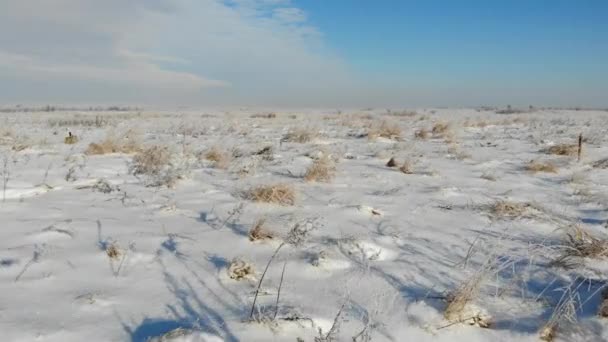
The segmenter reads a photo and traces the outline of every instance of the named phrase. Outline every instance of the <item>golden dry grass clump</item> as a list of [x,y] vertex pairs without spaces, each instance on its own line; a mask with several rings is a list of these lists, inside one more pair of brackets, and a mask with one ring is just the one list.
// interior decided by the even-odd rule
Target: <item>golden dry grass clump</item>
[[380,137],[389,139],[400,140],[402,132],[397,122],[391,122],[384,120],[377,125],[372,125],[368,130],[368,137],[371,139],[375,139]]
[[429,135],[429,132],[424,128],[420,128],[422,129],[417,130],[414,135],[416,139],[424,140],[428,139]]
[[135,153],[141,150],[141,145],[136,135],[133,131],[129,131],[121,136],[108,135],[102,142],[89,144],[84,154],[91,155],[100,155],[112,153],[123,153],[128,154]]
[[318,136],[318,131],[313,129],[309,127],[307,128],[293,128],[284,136],[282,140],[289,142],[306,143],[311,141]]
[[491,205],[490,210],[492,214],[498,217],[513,218],[520,217],[527,213],[530,203],[525,203],[515,202],[503,200],[500,200]]
[[170,161],[170,153],[167,147],[159,146],[152,146],[143,149],[134,156],[132,162],[132,170],[133,174],[158,175],[166,168]]
[[247,192],[245,197],[250,200],[257,202],[271,203],[286,206],[290,206],[295,204],[296,193],[294,189],[291,185],[283,184],[274,184],[270,185],[262,185],[255,187],[251,189]]
[[258,219],[250,230],[248,234],[249,240],[252,241],[258,241],[262,240],[273,239],[274,238],[274,234],[270,231],[265,228],[265,224],[266,220],[265,218],[260,218],[262,219]]
[[541,162],[533,160],[528,163],[525,167],[526,170],[530,172],[536,173],[537,172],[556,173],[557,172],[557,168],[553,163],[549,162]]
[[575,144],[558,144],[560,145],[555,145],[547,148],[543,150],[544,153],[549,154],[564,156],[576,156],[578,152],[578,146]]
[[107,255],[111,260],[115,260],[119,258],[121,254],[121,252],[119,248],[115,243],[111,243],[111,244],[107,246],[106,250],[105,250]]
[[443,135],[449,130],[450,126],[448,123],[440,122],[436,123],[435,123],[431,131],[434,134],[432,135],[441,136]]
[[592,235],[579,226],[574,226],[566,233],[566,237],[563,246],[563,251],[554,264],[561,266],[573,265],[577,263],[575,259],[586,258],[604,258],[608,257],[608,239],[604,238],[603,239]]
[[230,164],[232,158],[230,154],[216,147],[213,147],[207,151],[204,156],[206,160],[212,161],[214,163],[214,167],[222,169],[227,169]]
[[64,138],[64,144],[76,144],[79,140],[77,136],[76,135],[72,135],[70,134]]
[[329,182],[334,177],[335,169],[335,165],[329,156],[324,155],[320,158],[314,161],[312,165],[308,168],[304,176],[304,180],[308,182],[313,182],[311,181],[320,182]]

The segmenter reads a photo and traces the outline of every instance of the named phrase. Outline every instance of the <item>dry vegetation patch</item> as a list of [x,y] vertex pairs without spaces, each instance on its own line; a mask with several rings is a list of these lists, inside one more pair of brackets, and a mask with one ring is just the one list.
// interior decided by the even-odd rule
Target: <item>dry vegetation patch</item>
[[433,125],[431,132],[436,136],[442,136],[446,134],[450,128],[450,125],[447,123],[442,122],[438,122]]
[[322,156],[322,157],[314,161],[312,165],[308,168],[304,176],[304,179],[309,182],[313,181],[320,182],[329,182],[334,177],[335,169],[335,165],[333,161],[327,156]]
[[557,145],[551,146],[543,150],[544,153],[549,154],[564,156],[576,156],[578,152],[578,146],[575,144],[561,144]]
[[521,217],[527,214],[531,206],[529,203],[515,202],[504,200],[499,200],[490,206],[490,211],[495,217],[508,218],[514,218]]
[[271,203],[286,206],[290,206],[295,204],[296,193],[293,186],[285,184],[273,184],[271,185],[260,185],[249,190],[244,196],[248,199],[256,202]]
[[430,135],[428,131],[424,128],[421,128],[414,133],[415,138],[417,139],[424,140],[428,139],[429,135]]
[[248,235],[250,241],[256,241],[272,239],[274,238],[274,233],[269,230],[265,227],[266,219],[262,218],[257,220],[249,232]]
[[214,167],[222,169],[227,169],[230,164],[232,158],[230,154],[216,147],[213,147],[207,151],[204,155],[205,159],[213,162]]
[[167,147],[159,146],[152,146],[143,149],[134,156],[132,162],[132,170],[133,174],[138,175],[142,174],[145,175],[152,175],[152,176],[160,174],[168,165],[170,161],[170,153]]
[[402,131],[398,123],[385,120],[383,120],[380,124],[376,125],[372,125],[368,130],[368,137],[371,139],[382,137],[382,138],[398,140],[401,138]]
[[237,280],[249,279],[253,279],[255,275],[255,270],[253,265],[239,258],[234,258],[230,263],[228,267],[227,272],[230,278],[239,281]]
[[553,265],[566,268],[572,268],[580,265],[583,258],[591,258],[595,259],[608,257],[608,240],[606,237],[602,238],[593,235],[579,226],[570,227],[566,234],[563,242],[560,247],[561,252],[558,258],[553,261]]
[[121,136],[108,135],[104,140],[98,143],[90,143],[85,152],[86,155],[100,155],[112,153],[122,153],[129,154],[139,152],[141,149],[141,145],[135,133],[131,131],[129,131]]
[[553,163],[549,162],[543,162],[532,160],[534,161],[530,161],[525,167],[525,170],[535,173],[537,172],[556,173],[558,170],[556,166]]
[[309,128],[293,128],[284,136],[282,140],[287,142],[306,143],[311,141],[318,136],[318,131],[308,127]]

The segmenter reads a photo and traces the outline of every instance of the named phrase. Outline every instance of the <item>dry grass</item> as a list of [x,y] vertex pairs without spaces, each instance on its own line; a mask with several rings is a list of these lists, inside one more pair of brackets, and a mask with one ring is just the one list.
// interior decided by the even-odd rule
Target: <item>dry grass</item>
[[295,204],[296,193],[294,188],[290,185],[284,184],[273,184],[271,185],[263,185],[255,187],[251,189],[247,192],[245,197],[248,199],[256,202],[271,203],[277,204],[285,206],[290,206]]
[[500,200],[491,205],[490,211],[493,215],[497,217],[508,218],[515,218],[523,216],[527,213],[530,207],[530,203],[525,203],[515,202],[503,200]]
[[253,114],[249,117],[254,118],[258,118],[273,119],[277,117],[276,113],[272,112],[268,113],[259,113]]
[[444,311],[444,316],[447,321],[458,323],[464,323],[464,322],[484,328],[489,328],[491,324],[490,317],[484,317],[479,313],[469,307],[470,303],[479,295],[483,281],[491,275],[495,270],[496,265],[491,260],[487,262],[459,287],[454,291],[450,293],[446,296],[447,305]]
[[431,131],[433,135],[438,136],[442,136],[446,134],[450,128],[450,125],[447,123],[441,122],[439,122],[434,124]]
[[166,168],[170,161],[170,153],[167,147],[159,146],[152,146],[144,149],[139,152],[133,157],[132,164],[132,173],[139,176],[140,174],[153,176],[158,175]]
[[230,263],[227,272],[230,278],[236,280],[250,279],[254,279],[255,273],[254,267],[250,263],[238,258],[234,258]]
[[130,130],[121,136],[108,135],[102,142],[89,144],[84,154],[91,155],[100,155],[112,153],[122,153],[129,154],[141,151],[141,145],[137,136],[134,132]]
[[564,156],[576,156],[578,152],[578,146],[575,144],[560,144],[558,145],[552,146],[547,148],[543,150],[544,153],[549,154]]
[[232,158],[230,154],[216,147],[213,147],[207,151],[204,155],[205,159],[213,162],[214,167],[221,169],[225,169],[229,167]]
[[270,231],[265,228],[266,219],[264,218],[260,218],[262,219],[258,219],[250,230],[248,234],[249,240],[252,241],[258,241],[272,239],[274,238],[274,234]]
[[595,259],[608,257],[608,239],[594,236],[580,227],[581,226],[575,226],[568,229],[570,230],[565,235],[564,241],[561,246],[561,255],[551,263],[555,266],[566,268],[571,268],[576,267],[581,264],[583,258],[595,258]]
[[69,135],[64,138],[64,144],[76,144],[79,140],[77,136],[73,135]]
[[608,158],[604,158],[606,159],[599,160],[593,163],[592,166],[594,168],[608,169]]
[[604,318],[608,318],[608,288],[604,288],[604,289],[601,294],[601,301],[600,306],[598,310],[598,314],[599,316]]
[[322,156],[322,157],[314,161],[312,165],[308,168],[303,178],[308,182],[314,181],[317,182],[329,182],[334,176],[335,170],[335,166],[333,161],[327,156]]
[[556,173],[558,170],[556,166],[553,163],[549,162],[543,162],[532,160],[534,161],[530,161],[525,167],[525,170],[535,173],[538,172],[552,173]]
[[116,243],[112,243],[108,245],[105,251],[106,251],[107,256],[112,260],[118,260],[121,255],[122,254],[119,247],[118,247]]
[[284,136],[282,140],[288,142],[306,143],[311,141],[318,136],[318,131],[311,128],[293,128]]
[[430,134],[425,128],[424,128],[417,130],[414,134],[415,138],[417,139],[424,140],[428,139],[428,138]]
[[391,122],[384,120],[378,125],[374,125],[368,129],[368,137],[371,139],[375,139],[380,137],[389,139],[400,140],[402,132],[397,122]]
[[404,161],[404,162],[399,168],[400,171],[405,174],[413,174],[413,167],[412,163],[408,161]]

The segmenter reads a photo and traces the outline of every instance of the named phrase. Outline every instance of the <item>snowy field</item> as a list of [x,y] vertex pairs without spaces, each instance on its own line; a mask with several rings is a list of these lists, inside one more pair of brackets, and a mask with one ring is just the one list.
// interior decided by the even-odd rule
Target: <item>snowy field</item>
[[[608,341],[607,257],[608,253],[608,111],[543,110],[509,115],[471,109],[418,109],[414,111],[356,111],[262,112],[250,111],[1,113],[0,118],[0,333],[2,341],[537,341]],[[583,135],[581,158],[577,161],[579,133]]]

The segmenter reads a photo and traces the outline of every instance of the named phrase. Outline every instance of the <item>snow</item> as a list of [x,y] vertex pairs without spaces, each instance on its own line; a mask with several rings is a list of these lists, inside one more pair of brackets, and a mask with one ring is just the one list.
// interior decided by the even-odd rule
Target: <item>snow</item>
[[[73,112],[0,114],[0,187],[6,178],[6,189],[0,188],[0,327],[4,341],[297,341],[313,341],[321,336],[338,341],[364,341],[367,333],[373,341],[539,341],[539,332],[567,288],[576,288],[578,323],[560,322],[556,341],[608,340],[608,322],[596,315],[608,265],[605,260],[588,258],[581,267],[566,269],[552,266],[568,227],[575,224],[605,239],[608,217],[608,169],[591,166],[608,155],[608,111],[546,110],[510,115],[472,109],[418,109],[416,116],[395,116],[383,110],[339,112],[332,111],[278,112],[276,118],[251,117],[257,112],[245,109],[228,112],[215,111],[106,113]],[[130,131],[139,136],[142,144],[168,146],[180,176],[174,186],[147,187],[145,177],[131,175],[132,154],[85,155],[88,144]],[[502,267],[483,278],[465,313],[489,318],[489,329],[445,319],[446,297],[476,275],[489,260]],[[242,194],[255,185],[280,183],[293,186],[296,194],[295,206],[251,202]],[[336,162],[335,177],[328,183],[307,182],[301,177],[313,160],[328,155]],[[576,142],[580,132],[585,138],[582,159],[541,153],[546,146]],[[368,138],[360,133],[383,120],[401,127],[401,139]],[[523,216],[498,218],[489,207],[498,200],[531,204]],[[199,156],[213,146],[233,154],[228,169],[217,168]],[[449,122],[452,135],[415,139],[414,132],[438,122]],[[237,258],[253,266],[255,275],[236,281],[227,275],[229,264]],[[247,231],[263,216],[274,240],[250,241]],[[291,128],[305,128],[319,134],[307,143],[285,142],[282,138]],[[557,173],[530,173],[523,168],[531,160],[550,161],[558,167]],[[280,245],[280,250],[265,275],[254,312],[259,321],[250,321],[251,304],[267,262]],[[413,164],[412,175],[385,165],[391,156]],[[75,145],[64,145],[65,123],[76,117],[68,129],[80,139]],[[298,222],[304,230],[302,241],[293,244],[287,237]],[[96,127],[94,115],[106,116],[109,123]],[[267,146],[274,148],[270,157],[254,154]],[[120,252],[114,259],[107,255],[111,245]],[[280,287],[280,299],[274,320],[275,304]]]

